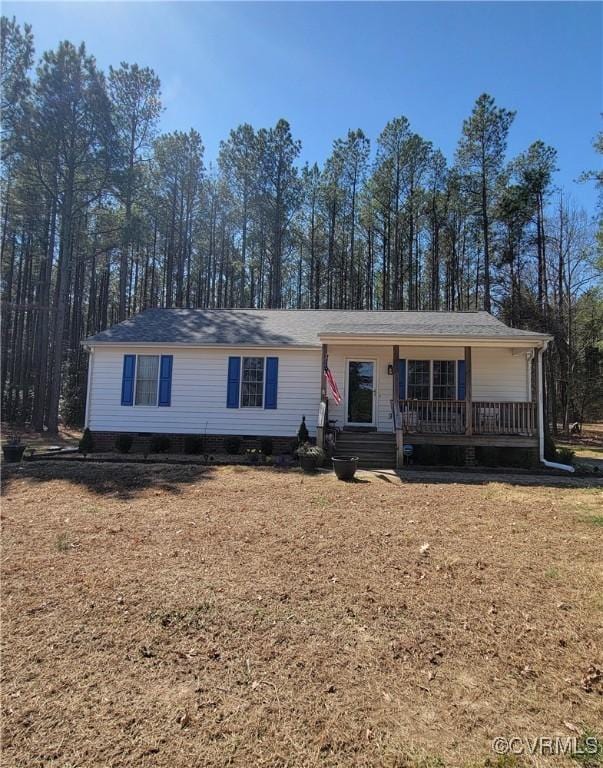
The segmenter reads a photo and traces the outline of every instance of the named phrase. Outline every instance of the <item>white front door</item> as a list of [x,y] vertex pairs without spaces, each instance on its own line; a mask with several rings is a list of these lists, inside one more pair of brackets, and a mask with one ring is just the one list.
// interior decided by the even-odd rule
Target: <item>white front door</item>
[[376,401],[377,385],[376,376],[377,368],[375,360],[346,360],[346,402],[345,407],[346,423],[352,426],[374,426],[376,422]]

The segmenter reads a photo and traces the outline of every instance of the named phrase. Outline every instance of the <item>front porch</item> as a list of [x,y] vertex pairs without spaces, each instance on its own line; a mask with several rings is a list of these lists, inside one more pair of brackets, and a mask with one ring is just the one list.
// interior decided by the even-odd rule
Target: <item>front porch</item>
[[[433,400],[400,400],[399,405],[402,431],[406,442],[428,443],[434,439],[441,440],[440,444],[502,445],[533,446],[537,436],[536,404],[532,402]],[[464,439],[459,443],[459,437]]]
[[[369,345],[350,339],[322,344],[323,372],[328,367],[338,384],[342,402],[337,403],[323,374],[317,436],[321,445],[330,432],[332,439],[344,435],[340,445],[363,447],[366,454],[373,442],[367,432],[395,436],[391,443],[396,463],[401,466],[405,445],[427,445],[471,447],[487,446],[500,447],[534,448],[538,447],[538,392],[532,382],[533,345],[513,346],[479,341],[469,346],[438,340],[386,345],[377,341]],[[348,434],[361,431],[354,440]],[[377,440],[381,453],[384,442]]]

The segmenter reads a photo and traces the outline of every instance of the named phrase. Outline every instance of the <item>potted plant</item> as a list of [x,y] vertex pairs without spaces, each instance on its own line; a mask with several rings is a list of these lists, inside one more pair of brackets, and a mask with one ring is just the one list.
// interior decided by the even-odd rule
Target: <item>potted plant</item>
[[250,464],[255,465],[261,464],[264,459],[264,454],[260,450],[253,448],[246,450],[246,454],[248,458]]
[[357,457],[348,457],[334,456],[332,459],[334,470],[338,479],[347,481],[352,480],[357,469],[358,459]]
[[14,435],[9,438],[7,442],[3,447],[4,460],[8,463],[17,463],[21,462],[26,446],[20,439],[19,435]]
[[314,472],[324,462],[324,451],[319,447],[312,445],[307,441],[299,446],[296,452],[299,460],[300,466],[304,472],[309,473]]

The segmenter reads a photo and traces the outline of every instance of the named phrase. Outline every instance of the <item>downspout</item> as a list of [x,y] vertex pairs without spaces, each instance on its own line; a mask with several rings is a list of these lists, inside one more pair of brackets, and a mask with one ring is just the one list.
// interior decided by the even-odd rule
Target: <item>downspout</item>
[[542,357],[548,343],[546,340],[542,347],[538,348],[536,353],[537,357],[538,401],[538,418],[539,440],[539,455],[540,461],[545,467],[575,473],[574,466],[549,461],[545,459],[544,440],[544,418],[543,395],[543,370]]
[[90,404],[90,400],[92,388],[93,361],[94,357],[94,347],[87,347],[89,355],[88,367],[87,388],[85,408],[85,417],[84,428],[89,428]]

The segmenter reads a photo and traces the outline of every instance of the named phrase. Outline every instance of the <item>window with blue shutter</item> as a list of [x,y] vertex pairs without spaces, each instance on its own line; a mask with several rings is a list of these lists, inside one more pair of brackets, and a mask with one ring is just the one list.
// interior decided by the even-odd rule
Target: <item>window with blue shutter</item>
[[124,355],[122,378],[121,403],[122,406],[132,406],[134,397],[134,381],[136,361],[136,355]]
[[173,367],[173,355],[162,355],[160,362],[159,385],[159,391],[158,406],[171,406],[171,401],[172,371]]
[[227,396],[227,408],[239,408],[240,371],[241,364],[240,357],[233,357],[228,358]]
[[267,357],[266,360],[265,374],[266,378],[265,385],[265,409],[277,409],[278,373],[278,357]]
[[466,371],[465,360],[457,360],[457,394],[458,400],[464,400],[466,395]]
[[400,359],[398,363],[399,367],[399,400],[406,400],[406,359]]

